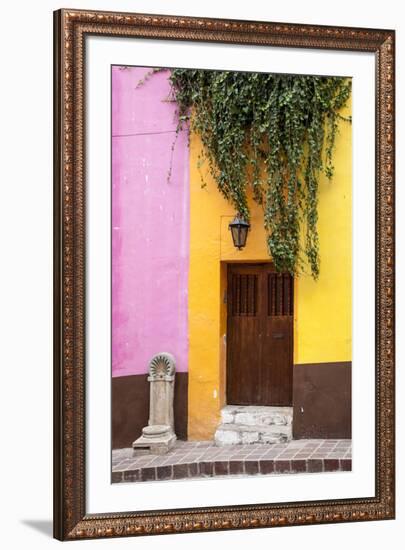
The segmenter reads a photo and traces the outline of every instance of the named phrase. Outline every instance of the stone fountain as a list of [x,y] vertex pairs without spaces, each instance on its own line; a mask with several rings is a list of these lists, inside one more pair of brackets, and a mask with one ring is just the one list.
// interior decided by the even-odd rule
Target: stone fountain
[[148,380],[150,384],[150,405],[148,425],[142,429],[142,434],[138,439],[133,442],[132,446],[134,450],[138,448],[149,449],[152,454],[165,454],[174,444],[176,440],[176,435],[174,431],[174,413],[173,409],[174,393],[175,371],[175,359],[170,353],[159,353],[152,358],[149,364],[149,373]]

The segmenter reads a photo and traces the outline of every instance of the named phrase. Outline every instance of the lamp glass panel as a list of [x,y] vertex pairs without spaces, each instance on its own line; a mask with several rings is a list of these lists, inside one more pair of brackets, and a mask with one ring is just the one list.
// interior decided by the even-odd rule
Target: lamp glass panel
[[238,247],[239,245],[239,227],[237,226],[231,226],[231,230],[233,242],[234,246]]

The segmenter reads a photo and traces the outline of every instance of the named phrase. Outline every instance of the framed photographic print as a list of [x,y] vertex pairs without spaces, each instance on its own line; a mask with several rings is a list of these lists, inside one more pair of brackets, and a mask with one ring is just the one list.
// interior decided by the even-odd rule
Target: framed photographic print
[[54,536],[63,540],[383,519],[394,518],[394,105],[395,32],[386,30],[72,10],[55,11],[54,359]]

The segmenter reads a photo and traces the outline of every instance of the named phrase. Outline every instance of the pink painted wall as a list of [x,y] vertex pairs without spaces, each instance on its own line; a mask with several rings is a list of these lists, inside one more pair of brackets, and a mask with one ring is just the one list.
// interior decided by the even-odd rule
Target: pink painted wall
[[171,182],[166,182],[176,125],[175,104],[163,101],[169,94],[168,72],[156,73],[144,84],[137,88],[138,83],[149,69],[113,67],[112,72],[112,366],[113,376],[119,376],[146,373],[149,360],[154,354],[164,351],[172,353],[176,358],[178,371],[187,371],[188,342],[187,305],[189,250],[189,185],[187,132],[180,132],[173,157]]

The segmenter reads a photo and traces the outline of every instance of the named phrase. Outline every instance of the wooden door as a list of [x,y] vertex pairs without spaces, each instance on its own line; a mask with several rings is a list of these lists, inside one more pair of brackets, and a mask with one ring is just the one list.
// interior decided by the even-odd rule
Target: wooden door
[[280,274],[275,272],[272,264],[229,264],[227,297],[228,307],[227,330],[227,404],[251,405],[290,406],[292,402],[293,321],[293,278],[288,274]]

